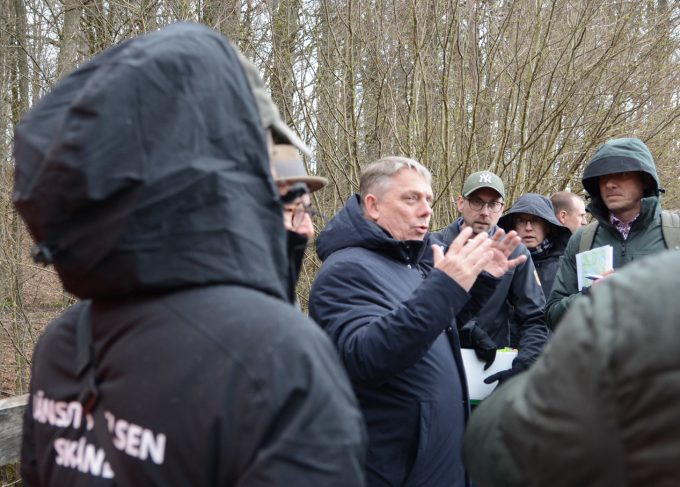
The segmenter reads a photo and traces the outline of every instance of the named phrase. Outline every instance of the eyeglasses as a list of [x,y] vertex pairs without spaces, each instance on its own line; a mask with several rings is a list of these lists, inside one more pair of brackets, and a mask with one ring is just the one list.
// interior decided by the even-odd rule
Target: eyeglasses
[[496,213],[500,211],[503,207],[505,203],[498,201],[494,201],[486,202],[478,198],[472,197],[473,198],[466,197],[463,199],[466,199],[473,210],[478,211],[482,210],[484,206],[488,207],[489,211]]
[[316,217],[317,212],[311,203],[305,203],[302,201],[284,206],[284,212],[285,218],[289,219],[292,229],[294,230],[303,223],[306,213],[312,218]]
[[515,217],[514,221],[515,225],[521,227],[526,227],[529,223],[533,227],[540,223],[540,219],[538,218],[533,218]]

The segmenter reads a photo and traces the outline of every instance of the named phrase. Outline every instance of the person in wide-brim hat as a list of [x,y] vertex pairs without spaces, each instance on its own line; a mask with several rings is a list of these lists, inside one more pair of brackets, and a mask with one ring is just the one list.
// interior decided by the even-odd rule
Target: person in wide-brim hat
[[286,144],[278,144],[273,146],[272,155],[272,166],[275,180],[278,186],[287,185],[291,185],[302,182],[306,184],[310,192],[314,192],[320,190],[328,184],[328,179],[318,176],[310,176],[305,167],[304,162],[299,151],[295,146]]

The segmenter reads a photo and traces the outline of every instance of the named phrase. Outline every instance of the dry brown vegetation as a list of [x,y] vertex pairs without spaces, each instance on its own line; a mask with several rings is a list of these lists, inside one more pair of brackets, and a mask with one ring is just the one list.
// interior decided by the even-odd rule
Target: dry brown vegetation
[[[580,177],[585,162],[599,144],[614,136],[637,136],[645,140],[656,157],[662,181],[669,190],[664,202],[669,207],[680,207],[679,130],[679,4],[663,0],[635,1],[566,0],[546,1],[375,0],[346,2],[341,0],[270,0],[266,2],[159,0],[0,0],[0,366],[2,395],[26,392],[31,348],[45,322],[69,303],[50,270],[33,265],[28,256],[29,239],[11,207],[12,129],[23,114],[66,73],[100,51],[125,39],[179,20],[201,21],[231,37],[260,67],[282,112],[314,149],[315,156],[307,161],[309,170],[329,178],[332,184],[314,197],[320,212],[331,217],[358,186],[359,167],[381,155],[406,155],[422,161],[434,173],[436,200],[434,227],[441,227],[456,217],[453,201],[467,173],[488,168],[503,176],[509,188],[509,203],[524,192],[582,191]],[[301,280],[299,297],[303,307],[319,262],[310,255]]]

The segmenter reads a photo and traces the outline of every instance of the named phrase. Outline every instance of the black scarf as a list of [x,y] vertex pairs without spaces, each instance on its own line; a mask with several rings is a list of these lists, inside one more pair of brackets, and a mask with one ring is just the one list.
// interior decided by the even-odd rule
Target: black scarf
[[287,231],[287,251],[289,270],[289,301],[293,304],[296,300],[296,287],[303,261],[308,240],[304,235],[291,231]]

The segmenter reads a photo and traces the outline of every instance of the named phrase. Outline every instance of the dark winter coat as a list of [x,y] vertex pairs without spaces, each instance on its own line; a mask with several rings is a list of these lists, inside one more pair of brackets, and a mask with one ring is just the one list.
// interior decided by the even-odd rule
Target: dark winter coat
[[570,230],[562,225],[555,216],[551,201],[547,197],[534,193],[527,193],[519,198],[508,212],[499,219],[498,225],[507,232],[515,230],[514,217],[518,214],[529,214],[543,219],[549,226],[547,241],[542,243],[542,247],[547,245],[547,248],[538,249],[529,249],[532,260],[538,274],[544,295],[547,299],[550,294],[559,265],[560,258],[563,254],[571,234]]
[[310,314],[326,331],[335,343],[352,382],[368,426],[369,442],[367,465],[367,483],[372,486],[466,486],[466,475],[460,460],[461,437],[468,413],[468,398],[454,317],[471,297],[444,272],[431,269],[430,236],[423,241],[397,241],[380,227],[363,216],[358,196],[354,195],[317,238],[317,251],[323,263],[311,291]]
[[510,380],[485,400],[472,416],[465,438],[465,459],[475,484],[480,487],[549,486],[553,487],[590,486],[675,487],[680,477],[680,416],[676,413],[680,398],[680,301],[676,296],[680,283],[680,251],[665,251],[626,267],[594,288],[589,295],[577,298],[543,354],[528,372]]
[[[614,139],[602,146],[593,157],[584,171],[583,183],[592,198],[587,208],[599,224],[593,240],[592,249],[610,244],[613,248],[613,266],[615,270],[633,261],[663,250],[667,248],[663,238],[661,220],[661,208],[659,196],[659,181],[651,154],[645,145],[637,139]],[[632,223],[628,238],[624,240],[621,234],[610,221],[609,212],[601,197],[598,184],[599,176],[624,171],[641,171],[649,175],[652,185],[641,200],[640,216]],[[559,268],[552,291],[546,306],[546,312],[549,326],[554,330],[572,302],[580,295],[577,278],[576,255],[579,251],[583,229],[579,229],[569,241]]]
[[[534,265],[526,247],[521,242],[509,258],[515,258],[522,254],[527,256],[527,261],[504,274],[484,305],[474,318],[479,326],[491,337],[499,348],[511,346],[510,331],[511,319],[513,315],[519,329],[519,341],[518,354],[512,367],[525,368],[531,365],[538,357],[548,338],[548,332],[544,315],[545,298],[537,277]],[[462,217],[434,235],[448,246],[461,231]],[[490,232],[492,236],[499,227],[494,227]]]
[[[282,209],[270,175],[265,136],[251,91],[232,46],[222,37],[202,25],[178,24],[106,51],[67,77],[26,116],[16,130],[16,205],[40,247],[41,258],[53,262],[67,290],[88,300],[74,306],[48,326],[34,351],[30,400],[26,411],[22,449],[22,475],[25,486],[191,485],[196,486],[363,486],[364,426],[351,386],[326,335],[287,303],[288,281]],[[87,398],[98,399],[90,413]]]

